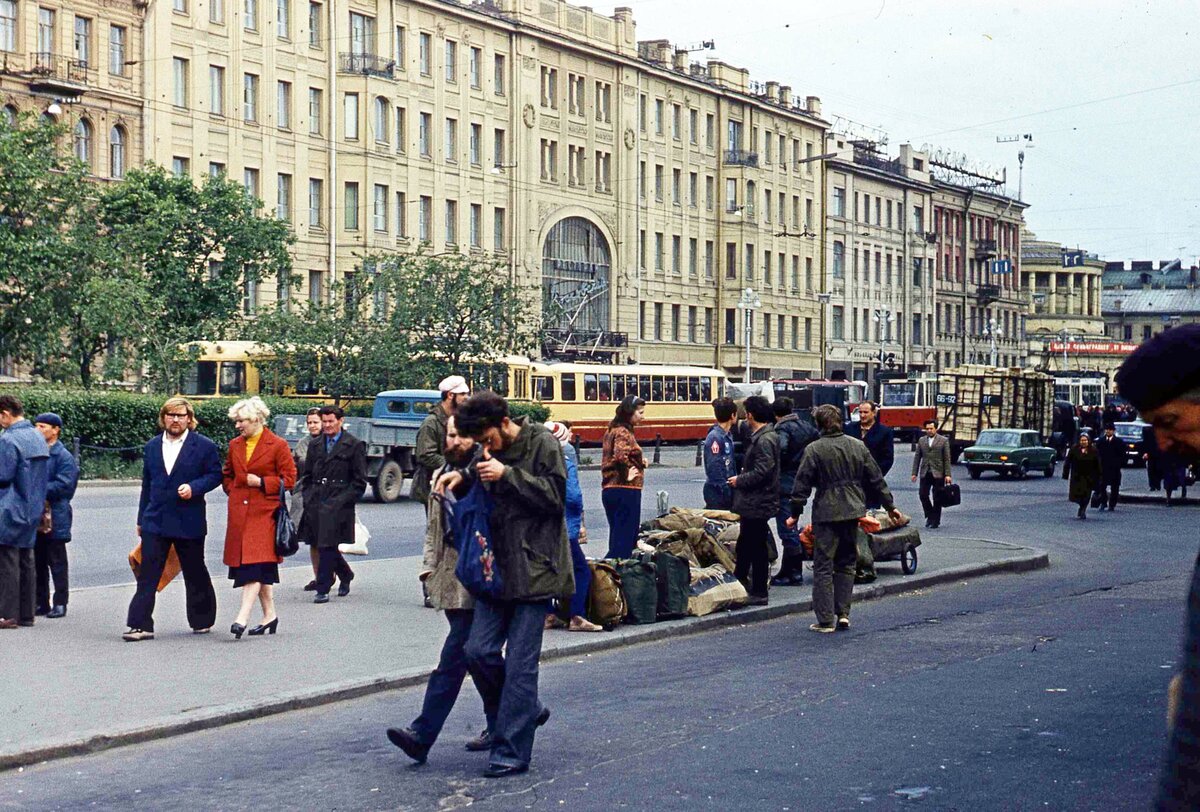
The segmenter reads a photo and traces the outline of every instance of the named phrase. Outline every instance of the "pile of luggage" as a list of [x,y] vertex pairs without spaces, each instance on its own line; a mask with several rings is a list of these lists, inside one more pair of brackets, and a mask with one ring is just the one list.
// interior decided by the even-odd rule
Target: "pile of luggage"
[[690,616],[700,616],[743,605],[749,596],[734,574],[734,556],[726,543],[736,544],[739,516],[729,512],[673,508],[668,514],[642,524],[636,550],[629,560],[589,560],[593,576],[588,605],[588,620],[610,628],[621,622],[639,624]]

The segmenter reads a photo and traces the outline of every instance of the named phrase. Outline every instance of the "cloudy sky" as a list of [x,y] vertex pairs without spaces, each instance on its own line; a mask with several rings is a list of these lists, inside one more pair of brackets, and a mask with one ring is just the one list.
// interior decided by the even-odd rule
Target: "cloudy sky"
[[681,46],[715,39],[714,57],[751,70],[753,80],[780,80],[801,95],[818,95],[827,119],[838,116],[887,132],[892,153],[903,142],[934,145],[1007,170],[1011,193],[1016,194],[1019,145],[996,140],[1032,133],[1034,147],[1025,150],[1024,193],[1028,225],[1040,237],[1083,248],[1109,260],[1181,258],[1191,264],[1200,256],[1200,5],[1192,0],[1121,2],[1117,0],[788,0],[627,0],[593,7],[608,14],[616,4],[633,7],[640,39],[666,38]]

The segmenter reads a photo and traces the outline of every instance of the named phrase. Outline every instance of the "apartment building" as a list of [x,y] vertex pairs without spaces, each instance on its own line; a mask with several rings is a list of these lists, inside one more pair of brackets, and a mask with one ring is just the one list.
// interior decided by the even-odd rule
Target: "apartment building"
[[1068,356],[1065,360],[1061,351],[1064,342],[1077,348],[1087,346],[1092,342],[1106,343],[1104,321],[1101,308],[1102,280],[1105,263],[1095,255],[1081,250],[1073,250],[1055,242],[1039,240],[1027,230],[1023,235],[1021,250],[1023,283],[1031,298],[1031,306],[1026,327],[1029,363],[1051,370],[1063,369],[1098,368],[1092,359]]
[[826,225],[825,234],[828,304],[825,342],[826,376],[843,375],[855,380],[874,380],[878,371],[889,370],[918,373],[934,368],[934,247],[931,241],[933,184],[930,179],[927,155],[904,144],[895,158],[888,158],[879,143],[831,135],[827,174]]
[[1024,224],[1024,211],[1029,205],[1004,194],[1003,180],[931,160],[935,189],[933,197],[933,220],[938,260],[935,275],[935,370],[967,363],[989,363],[994,359],[999,366],[1026,365],[1026,318],[1029,306],[1029,293],[1023,282],[1021,270],[1021,235]]
[[67,126],[74,152],[98,180],[122,179],[128,168],[142,162],[142,6],[135,2],[63,1],[0,0],[0,113],[14,121],[21,112],[47,116]]
[[[819,370],[819,254],[813,241],[800,235],[821,218],[819,154],[825,128],[817,98],[796,99],[786,85],[752,83],[746,71],[714,61],[696,65],[665,42],[638,43],[630,10],[607,16],[557,0],[342,2],[335,0],[176,0],[148,8],[146,22],[146,157],[194,177],[221,171],[238,180],[295,229],[299,296],[326,297],[332,283],[354,272],[366,253],[417,250],[499,254],[507,259],[511,281],[541,300],[548,329],[547,355],[718,365],[743,376],[748,334],[755,377]],[[281,293],[266,280],[244,297],[247,312]],[[757,308],[739,309],[744,288],[754,288]]]

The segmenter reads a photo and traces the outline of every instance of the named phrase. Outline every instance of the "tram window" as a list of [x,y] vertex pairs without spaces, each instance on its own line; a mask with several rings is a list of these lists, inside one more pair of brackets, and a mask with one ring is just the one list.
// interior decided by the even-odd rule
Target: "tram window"
[[640,375],[638,378],[638,394],[641,399],[648,402],[652,401],[651,378],[649,375]]
[[528,398],[528,372],[525,370],[514,370],[513,377],[513,390],[512,397],[519,399],[524,399]]
[[216,395],[217,362],[211,361],[198,361],[189,366],[183,374],[181,379],[180,390],[183,395],[199,396],[206,395]]
[[554,378],[547,376],[534,376],[533,381],[534,395],[536,400],[543,401],[554,401]]
[[410,412],[412,404],[408,401],[398,400],[391,400],[387,402],[386,408],[389,413],[406,414]]
[[246,383],[246,364],[242,362],[232,362],[226,361],[221,363],[220,376],[220,394],[225,395],[239,395],[245,393]]
[[688,377],[688,400],[692,402],[701,402],[700,389],[700,379],[694,376]]
[[637,375],[630,374],[625,376],[626,386],[626,396],[642,397],[639,392],[639,379]]
[[587,401],[596,401],[598,397],[597,377],[595,373],[584,373],[584,399]]
[[676,378],[673,376],[665,376],[664,381],[664,394],[663,399],[667,402],[673,402],[677,400]]
[[561,392],[563,401],[576,401],[576,377],[575,373],[565,373],[561,375]]
[[626,394],[626,376],[619,374],[615,374],[611,377],[613,382],[612,389],[612,396],[614,401],[618,401],[623,400]]
[[598,388],[600,401],[608,402],[612,400],[611,376],[607,373],[602,373],[598,375],[599,381]]
[[664,393],[664,385],[662,376],[651,376],[651,402],[662,402]]
[[705,377],[700,379],[700,389],[699,400],[702,402],[707,402],[712,400],[712,387],[711,378]]

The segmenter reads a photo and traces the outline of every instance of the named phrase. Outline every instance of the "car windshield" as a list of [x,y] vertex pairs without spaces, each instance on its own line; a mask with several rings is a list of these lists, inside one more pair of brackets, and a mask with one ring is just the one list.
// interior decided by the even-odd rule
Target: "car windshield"
[[1115,425],[1116,433],[1120,438],[1135,439],[1141,439],[1144,426],[1140,424],[1132,423],[1120,423]]
[[1020,433],[1013,431],[1007,431],[989,430],[981,433],[978,440],[977,445],[1013,447],[1020,445]]

